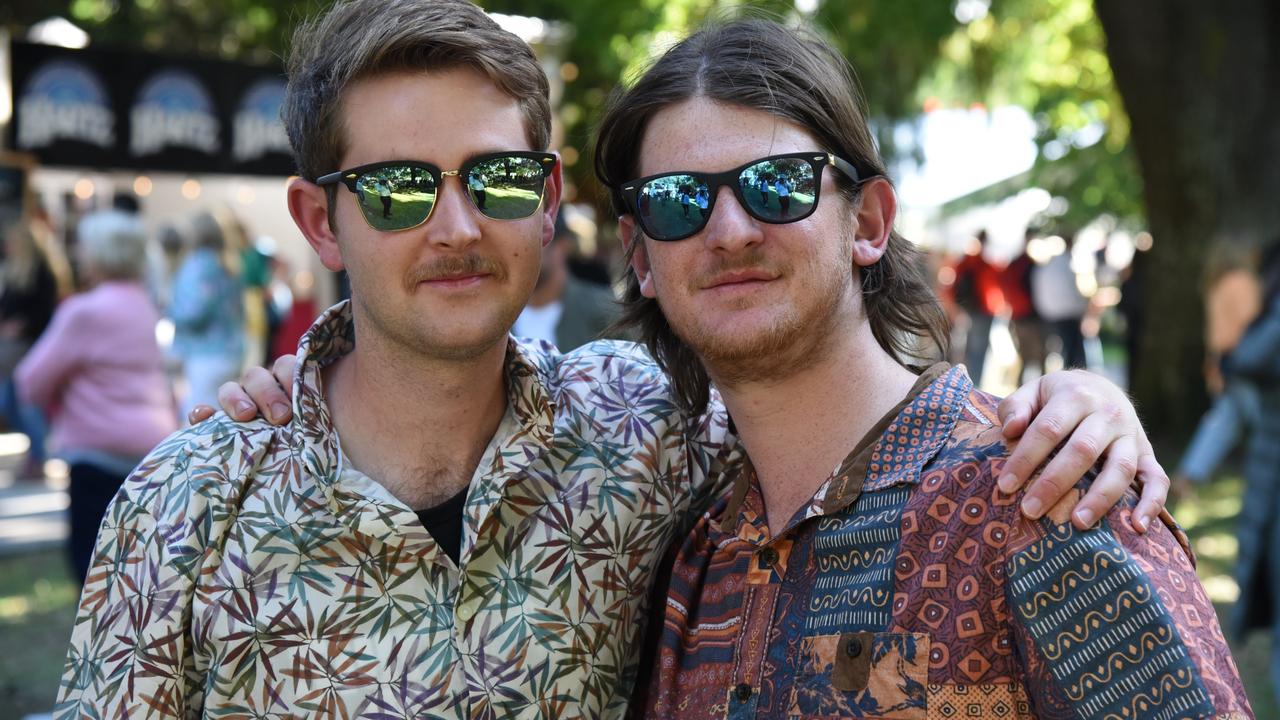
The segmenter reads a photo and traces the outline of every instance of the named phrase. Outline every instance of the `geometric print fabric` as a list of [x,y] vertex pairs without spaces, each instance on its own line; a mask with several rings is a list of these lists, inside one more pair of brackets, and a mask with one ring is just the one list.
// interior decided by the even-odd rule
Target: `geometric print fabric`
[[[1049,516],[1030,522],[1017,509],[1021,496],[1000,494],[996,482],[1010,449],[996,424],[996,399],[973,388],[963,369],[934,366],[876,437],[861,443],[778,537],[770,536],[760,489],[748,462],[738,477],[733,500],[720,502],[704,515],[675,557],[664,623],[650,626],[659,634],[654,674],[642,698],[647,717],[688,719],[725,718],[861,717],[876,718],[1040,718],[1253,717],[1211,605],[1193,576],[1181,532],[1166,514],[1143,537],[1126,530],[1136,497],[1130,494],[1095,528],[1081,533]],[[877,646],[895,651],[895,662],[880,665],[862,649]],[[1100,691],[1100,677],[1121,683],[1116,690]],[[1076,641],[1096,619],[1099,623],[1082,647]],[[1167,563],[1178,572],[1159,571]]]

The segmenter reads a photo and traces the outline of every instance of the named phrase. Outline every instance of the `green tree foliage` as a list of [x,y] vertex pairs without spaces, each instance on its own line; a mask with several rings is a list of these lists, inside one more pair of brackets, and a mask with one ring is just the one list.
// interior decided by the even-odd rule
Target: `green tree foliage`
[[[1063,214],[1042,219],[1061,231],[1073,231],[1106,213],[1131,226],[1143,225],[1142,182],[1129,144],[1129,120],[1112,78],[1103,34],[1089,0],[993,0],[984,14],[980,9],[941,41],[939,58],[931,74],[918,86],[917,94],[944,104],[1021,105],[1035,118],[1040,154],[1026,182],[1043,188],[1066,201]],[[981,2],[970,2],[968,8],[982,8]]]
[[321,2],[299,2],[295,0],[219,0],[213,3],[194,0],[26,0],[0,5],[0,22],[12,30],[20,30],[51,16],[63,16],[88,32],[94,44],[105,47],[138,49],[181,55],[193,55],[254,62],[269,62],[283,51],[292,28],[312,11],[324,6]]

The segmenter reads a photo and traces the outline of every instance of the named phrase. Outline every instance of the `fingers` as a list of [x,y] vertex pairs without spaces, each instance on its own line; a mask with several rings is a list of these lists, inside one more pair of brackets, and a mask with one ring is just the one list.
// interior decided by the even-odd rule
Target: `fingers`
[[[1033,519],[1038,518],[1058,501],[1091,469],[1102,453],[1115,439],[1106,416],[1095,413],[1084,418],[1072,432],[1070,437],[1027,490],[1027,494],[1023,498],[1023,514]],[[1027,436],[1046,442],[1053,429],[1037,430],[1038,417],[1028,430]],[[1047,409],[1040,415],[1048,415],[1051,409]]]
[[203,404],[196,404],[189,413],[187,419],[189,425],[195,425],[212,416],[216,411],[211,406]]
[[1077,506],[1071,516],[1073,525],[1078,529],[1083,530],[1091,527],[1111,509],[1124,495],[1131,486],[1137,469],[1138,443],[1132,436],[1123,436],[1115,440],[1107,450],[1107,458],[1102,468]]
[[287,396],[291,396],[293,388],[293,375],[298,362],[298,356],[291,354],[279,356],[273,366],[273,374],[279,386]]
[[[243,387],[237,381],[228,381],[219,387],[217,396],[220,407],[229,417],[242,422],[250,420],[257,416],[257,409]],[[201,406],[197,406],[192,414],[199,410]]]
[[1014,493],[1025,484],[1050,455],[1084,419],[1089,409],[1078,402],[1059,397],[1050,399],[1049,403],[1033,418],[1007,460],[998,482],[1001,492]]
[[1144,533],[1156,519],[1166,503],[1170,486],[1170,481],[1162,466],[1157,461],[1149,441],[1144,434],[1139,439],[1139,454],[1137,464],[1138,477],[1142,486],[1141,498],[1131,517],[1131,523],[1137,532]]
[[254,367],[244,373],[241,379],[243,389],[265,418],[275,425],[284,425],[292,417],[290,398],[281,387],[272,373],[261,367]]
[[1040,409],[1040,377],[1023,385],[1002,400],[997,409],[998,416],[1002,422],[1004,436],[1011,439],[1019,437],[1025,432],[1030,420]]

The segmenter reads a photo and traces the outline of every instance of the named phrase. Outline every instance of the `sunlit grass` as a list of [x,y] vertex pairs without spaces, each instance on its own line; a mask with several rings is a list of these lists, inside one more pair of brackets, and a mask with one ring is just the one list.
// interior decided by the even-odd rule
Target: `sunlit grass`
[[1212,558],[1224,561],[1234,560],[1238,550],[1238,540],[1234,535],[1223,533],[1215,533],[1198,537],[1192,546],[1198,558]]
[[23,593],[0,596],[0,622],[23,622],[29,615],[54,611],[75,605],[80,590],[66,578],[56,582],[46,578],[39,578]]
[[[1224,625],[1240,593],[1234,574],[1238,544],[1235,524],[1241,508],[1244,489],[1243,479],[1237,473],[1228,473],[1207,485],[1195,488],[1191,496],[1169,509],[1187,533],[1197,557],[1197,572]],[[1257,718],[1280,718],[1280,710],[1268,677],[1270,642],[1267,633],[1257,632],[1249,637],[1247,642],[1239,642],[1232,638],[1232,652]]]
[[31,713],[48,713],[52,707],[65,660],[80,586],[72,580],[64,550],[57,549],[0,558],[0,649],[0,717],[22,717]]
[[[1187,529],[1215,520],[1232,519],[1239,514],[1242,504],[1241,495],[1237,492],[1230,494],[1224,494],[1217,497],[1200,495],[1195,502],[1184,502],[1176,508],[1176,519]],[[1239,486],[1239,478],[1222,480],[1219,485]],[[1211,486],[1204,490],[1204,494],[1213,493],[1218,488]]]

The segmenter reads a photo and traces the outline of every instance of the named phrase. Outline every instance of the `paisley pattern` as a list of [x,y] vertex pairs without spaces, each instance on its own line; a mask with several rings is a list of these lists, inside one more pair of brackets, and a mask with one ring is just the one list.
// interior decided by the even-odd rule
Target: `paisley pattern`
[[1143,537],[1127,529],[1136,497],[1131,493],[1093,530],[1078,532],[1069,525],[1061,504],[1039,521],[1028,521],[1018,510],[1019,496],[1000,493],[995,482],[1011,449],[996,423],[996,399],[974,389],[963,368],[932,367],[923,375],[907,398],[865,437],[776,538],[770,535],[758,480],[748,462],[740,470],[733,495],[706,513],[676,554],[670,577],[664,623],[651,629],[657,656],[652,678],[637,700],[649,717],[694,720],[717,718],[1124,718],[1247,718],[1253,716],[1212,607],[1195,576],[1185,537],[1167,514]]
[[733,458],[722,410],[691,421],[677,413],[665,378],[642,350],[628,343],[598,342],[561,356],[548,346],[510,342],[506,366],[512,432],[501,436],[475,471],[466,507],[461,568],[444,555],[410,509],[368,478],[343,468],[321,385],[320,369],[354,347],[350,309],[343,303],[321,317],[302,341],[292,425],[235,424],[222,415],[165,439],[134,472],[107,512],[79,608],[55,717],[189,717],[496,718],[617,717],[623,713],[635,682],[654,569],[669,544],[720,493],[723,464]]

